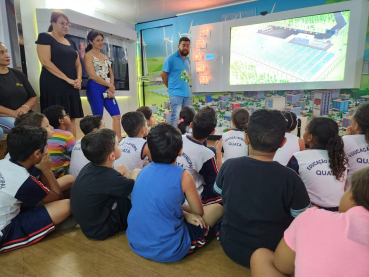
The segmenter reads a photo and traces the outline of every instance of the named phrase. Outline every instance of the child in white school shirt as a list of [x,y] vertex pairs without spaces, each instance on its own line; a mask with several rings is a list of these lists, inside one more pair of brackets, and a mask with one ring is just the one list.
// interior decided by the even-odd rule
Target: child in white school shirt
[[[228,160],[228,159],[241,157],[248,156],[248,147],[245,141],[245,134],[247,126],[249,119],[249,115],[248,111],[242,108],[236,108],[232,113],[231,118],[232,126],[235,128],[227,132],[222,135],[222,139],[216,143],[217,157],[217,165],[220,170],[222,164]],[[223,158],[222,155],[222,147],[224,151]]]
[[[76,143],[71,153],[71,159],[70,163],[69,172],[72,175],[76,178],[83,167],[90,162],[85,156],[82,151],[81,144],[81,140],[83,139],[79,139]],[[104,128],[105,126],[102,116],[98,115],[89,115],[85,117],[80,121],[80,128],[84,134],[85,135],[86,135],[98,129]]]
[[148,157],[150,163],[151,162],[151,158],[149,149],[146,140],[144,139],[148,134],[149,131],[147,126],[147,122],[142,112],[136,111],[134,112],[129,112],[123,115],[121,120],[122,126],[124,130],[128,136],[119,143],[122,153],[121,157],[114,162],[114,166],[121,165],[121,164],[127,166],[131,172],[135,169],[142,169],[144,166],[144,161],[145,157]]
[[345,136],[343,137],[344,147],[344,151],[348,158],[348,175],[345,190],[349,188],[351,184],[351,176],[357,171],[366,167],[369,167],[369,102],[361,103],[354,115],[351,122],[351,126],[347,128]]
[[338,211],[339,202],[344,192],[344,188],[347,176],[347,159],[344,152],[342,137],[339,134],[337,123],[333,119],[322,117],[316,117],[309,122],[305,128],[304,139],[305,143],[310,146],[310,150],[294,153],[287,166],[295,171],[299,174],[306,187],[308,193],[312,204],[324,209],[332,211]]

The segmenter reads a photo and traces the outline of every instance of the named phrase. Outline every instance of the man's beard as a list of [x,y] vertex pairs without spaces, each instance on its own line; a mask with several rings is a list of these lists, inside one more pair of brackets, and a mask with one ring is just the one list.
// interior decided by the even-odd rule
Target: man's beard
[[183,56],[187,56],[189,53],[189,51],[185,50],[181,51],[179,50],[180,55]]

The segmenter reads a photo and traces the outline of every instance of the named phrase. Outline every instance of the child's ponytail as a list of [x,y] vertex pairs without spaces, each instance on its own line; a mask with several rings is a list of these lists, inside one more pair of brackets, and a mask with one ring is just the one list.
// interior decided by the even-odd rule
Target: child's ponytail
[[298,127],[297,133],[297,137],[299,137],[300,139],[301,135],[301,119],[297,119],[297,129]]
[[178,127],[182,134],[185,134],[186,132],[186,126],[187,128],[185,121],[184,123],[184,118],[180,118],[178,122]]
[[192,107],[188,106],[185,107],[181,109],[179,116],[178,127],[182,134],[184,134],[187,132],[187,128],[193,120],[193,119],[195,115],[195,111]]
[[365,139],[368,145],[369,143],[369,102],[365,102],[365,103],[360,104],[353,118],[355,122],[359,125],[361,129],[363,134],[365,135]]
[[328,154],[329,158],[330,167],[333,173],[337,180],[341,180],[342,177],[344,177],[344,173],[346,170],[347,159],[345,158],[344,147],[342,137],[337,134],[332,134],[328,142],[327,147]]
[[[297,117],[295,113],[289,111],[285,112],[286,111],[282,112],[287,122],[286,127],[286,132],[290,132],[294,130],[296,127],[298,123]],[[300,122],[301,124],[301,119]]]
[[337,180],[341,180],[344,176],[346,170],[346,166],[348,162],[344,152],[344,144],[342,138],[339,134],[338,124],[333,120],[328,118],[318,117],[310,121],[308,125],[308,132],[316,138],[317,147],[321,149],[326,149],[328,153],[330,168]]

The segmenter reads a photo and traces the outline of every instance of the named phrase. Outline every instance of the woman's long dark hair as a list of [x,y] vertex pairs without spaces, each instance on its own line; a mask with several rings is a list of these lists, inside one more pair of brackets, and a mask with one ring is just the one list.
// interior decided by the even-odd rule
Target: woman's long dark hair
[[88,45],[85,49],[85,53],[86,53],[92,49],[92,44],[91,46],[90,41],[92,41],[98,36],[102,36],[102,38],[104,38],[103,34],[97,31],[92,30],[92,31],[89,32],[87,36],[87,41]]
[[329,162],[330,164],[329,166],[337,180],[341,180],[344,175],[348,161],[345,155],[344,150],[344,146],[342,138],[339,134],[339,130],[338,125],[335,121],[329,118],[320,117],[316,117],[309,122],[307,126],[308,132],[315,138],[316,142],[316,147],[320,149],[324,149],[328,151]]
[[365,139],[368,145],[369,143],[369,102],[365,102],[365,103],[360,104],[355,113],[353,118],[355,122],[359,125],[361,129],[363,134],[365,135]]
[[[195,111],[192,107],[188,106],[185,107],[181,109],[179,116],[179,120],[178,127],[182,134],[185,134],[186,132],[186,127],[190,125],[190,124],[193,120],[195,115]],[[182,120],[183,118],[183,122]]]
[[[61,11],[57,10],[56,10],[52,12],[50,20],[50,23],[54,23],[52,22],[56,23],[60,16],[61,17],[65,17],[63,18],[67,19],[67,20],[69,24],[69,19],[66,14]],[[49,29],[48,27],[48,32],[52,32],[53,31],[53,27],[52,24],[50,24]]]

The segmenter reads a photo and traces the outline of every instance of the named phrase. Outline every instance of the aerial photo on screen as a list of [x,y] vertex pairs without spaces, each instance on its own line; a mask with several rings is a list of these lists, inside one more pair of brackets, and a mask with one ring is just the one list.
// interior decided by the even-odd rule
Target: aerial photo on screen
[[350,11],[338,12],[276,21],[231,28],[230,79],[230,85],[264,84],[333,81],[340,81],[344,80],[347,46],[349,27]]

